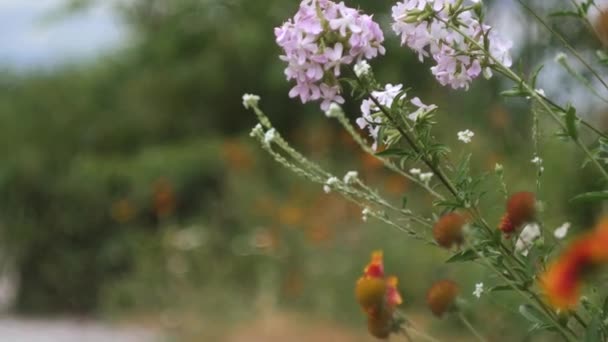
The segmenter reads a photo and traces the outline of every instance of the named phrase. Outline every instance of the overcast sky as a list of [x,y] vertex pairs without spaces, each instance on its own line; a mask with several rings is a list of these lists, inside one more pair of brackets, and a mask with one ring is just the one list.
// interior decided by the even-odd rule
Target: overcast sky
[[63,0],[0,0],[0,66],[12,66],[22,68],[34,66],[50,66],[79,59],[94,57],[100,53],[120,43],[123,33],[119,23],[113,15],[109,7],[98,6],[87,11],[73,16],[67,16],[59,20],[49,20],[51,12],[59,8]]

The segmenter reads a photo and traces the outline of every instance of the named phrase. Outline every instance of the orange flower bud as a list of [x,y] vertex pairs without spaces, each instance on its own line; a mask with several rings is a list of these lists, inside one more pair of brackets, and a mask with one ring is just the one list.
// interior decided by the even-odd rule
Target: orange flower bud
[[536,203],[535,194],[530,192],[517,192],[509,197],[507,204],[507,214],[509,219],[515,227],[517,227],[526,222],[531,221],[534,217],[536,213]]
[[429,307],[435,316],[440,317],[452,307],[453,307],[455,300],[459,293],[459,289],[457,284],[452,281],[448,280],[442,280],[435,283],[429,290],[427,294],[427,303]]
[[463,241],[463,232],[462,234],[463,227],[466,223],[466,219],[461,215],[457,213],[449,213],[442,216],[433,227],[433,236],[435,240],[440,246],[448,249],[455,245],[460,245]]

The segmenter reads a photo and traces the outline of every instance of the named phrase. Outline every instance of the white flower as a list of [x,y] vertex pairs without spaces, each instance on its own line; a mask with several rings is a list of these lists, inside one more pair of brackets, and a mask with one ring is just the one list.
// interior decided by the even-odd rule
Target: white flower
[[257,107],[260,98],[258,95],[250,94],[245,94],[242,96],[243,106],[247,109]]
[[459,140],[466,144],[470,143],[474,135],[474,132],[471,131],[467,129],[468,130],[458,132],[457,134],[458,136],[458,140]]
[[340,105],[336,103],[331,103],[327,111],[325,111],[325,115],[328,117],[336,117],[342,114],[343,113],[342,109]]
[[356,171],[350,171],[346,173],[343,179],[345,184],[351,184],[355,182],[358,177],[358,172]]
[[413,175],[419,175],[421,172],[421,170],[417,168],[413,168],[408,171]]
[[433,175],[432,171],[427,173],[421,173],[419,176],[420,180],[425,183],[428,183],[432,177]]
[[543,161],[540,157],[536,156],[530,161],[534,164],[540,166],[541,165]]
[[555,62],[560,63],[561,63],[567,60],[567,55],[565,53],[561,52],[557,53],[554,59]]
[[537,239],[541,236],[541,232],[540,228],[538,224],[532,223],[534,224],[527,224],[523,229],[519,236],[515,246],[515,250],[525,256],[527,256],[529,251],[536,239]]
[[369,208],[365,207],[362,211],[362,219],[365,223],[367,221],[368,217],[368,216],[371,212],[371,210]]
[[503,165],[499,163],[496,163],[495,166],[495,172],[502,172],[503,170]]
[[475,286],[475,290],[473,291],[473,295],[478,298],[480,298],[482,294],[483,294],[485,290],[484,289],[484,285],[482,281],[481,283],[477,283]]
[[535,92],[540,95],[544,97],[546,95],[544,90],[540,88],[539,89],[535,89]]
[[429,105],[424,104],[418,97],[415,97],[410,100],[410,103],[417,107],[418,107],[418,109],[412,113],[408,114],[408,119],[415,121],[420,117],[422,117],[434,111],[438,108],[437,106],[433,104]]
[[266,132],[264,136],[264,142],[267,144],[269,144],[275,139],[276,135],[276,130],[273,128],[272,128],[267,131]]
[[257,136],[258,134],[263,132],[263,130],[261,124],[258,123],[252,130],[250,133],[250,136],[253,137]]
[[323,188],[325,193],[330,193],[333,185],[334,185],[340,181],[335,177],[330,177],[326,182]]
[[555,238],[560,239],[561,239],[565,238],[571,225],[569,222],[566,222],[554,230],[554,234]]
[[371,68],[371,67],[366,60],[362,60],[357,63],[356,63],[354,67],[354,71],[357,77],[361,77],[366,75],[370,72]]

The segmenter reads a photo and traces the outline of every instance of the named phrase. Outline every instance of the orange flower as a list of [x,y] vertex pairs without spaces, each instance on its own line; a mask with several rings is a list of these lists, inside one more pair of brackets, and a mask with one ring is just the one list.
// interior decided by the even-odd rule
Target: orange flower
[[461,245],[463,241],[463,236],[462,231],[463,227],[466,223],[466,219],[461,215],[457,213],[448,213],[440,218],[433,228],[433,236],[435,240],[440,246],[448,249],[455,245]]
[[165,218],[173,214],[175,210],[176,206],[176,196],[173,185],[167,178],[161,178],[155,182],[153,186],[153,201],[154,211],[158,218]]
[[397,306],[402,303],[402,299],[397,289],[398,279],[393,276],[385,277],[382,252],[378,251],[372,254],[371,262],[365,267],[363,276],[357,282],[355,289],[355,293],[357,300],[368,317],[368,329],[373,336],[380,338],[387,338],[393,328],[393,314]]
[[427,294],[427,303],[429,307],[435,316],[440,317],[451,308],[453,307],[455,300],[459,293],[459,288],[457,284],[452,281],[448,280],[442,280],[435,283],[429,290]]
[[533,220],[536,213],[536,201],[535,194],[530,192],[517,192],[509,197],[506,207],[506,212],[501,221],[499,228],[502,231],[506,234],[511,234],[524,223]]
[[577,305],[584,276],[598,265],[608,261],[608,220],[604,219],[597,225],[595,230],[585,234],[580,237],[570,245],[562,255],[552,264],[544,274],[540,276],[540,286],[544,293],[549,303],[554,307],[560,309],[571,309]]

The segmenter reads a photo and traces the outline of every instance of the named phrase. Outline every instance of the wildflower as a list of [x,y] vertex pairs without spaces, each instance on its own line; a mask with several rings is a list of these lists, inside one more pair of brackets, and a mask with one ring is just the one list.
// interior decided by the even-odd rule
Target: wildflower
[[448,280],[442,280],[435,283],[429,290],[427,294],[427,303],[432,312],[435,316],[440,317],[453,307],[456,299],[459,293],[459,288],[455,282]]
[[262,133],[263,131],[262,125],[258,123],[252,130],[250,133],[250,136],[253,137],[257,136],[257,135]]
[[500,173],[503,172],[504,168],[502,164],[498,163],[496,163],[494,169],[496,173]]
[[473,295],[479,299],[484,292],[485,292],[484,287],[483,281],[479,283],[475,284],[475,288],[473,292]]
[[272,128],[267,131],[266,132],[264,136],[264,141],[266,144],[270,144],[276,137],[276,130],[273,128]]
[[[420,61],[430,57],[437,63],[430,69],[437,80],[444,86],[448,85],[455,89],[463,88],[467,90],[472,80],[479,76],[482,72],[483,53],[478,46],[482,46],[497,60],[508,68],[512,63],[509,51],[513,43],[500,37],[490,26],[481,23],[472,10],[452,11],[454,5],[462,3],[455,0],[403,0],[392,7],[393,30],[401,39],[401,45],[405,45],[417,53]],[[468,40],[445,23],[450,21],[459,23],[459,30],[469,38]],[[456,18],[450,18],[453,12],[458,13]],[[492,76],[487,67],[486,76]]]
[[357,77],[362,77],[366,75],[371,71],[371,67],[366,60],[362,60],[358,62],[357,62],[354,67],[354,71]]
[[522,230],[516,242],[515,246],[515,250],[525,256],[527,256],[530,249],[535,241],[541,236],[541,232],[540,228],[538,224],[527,224]]
[[426,173],[422,173],[419,175],[419,179],[426,184],[430,181],[433,175],[433,173],[432,172],[428,172]]
[[549,303],[557,309],[571,309],[578,303],[581,290],[585,276],[602,264],[608,262],[608,220],[605,219],[598,224],[594,230],[581,236],[571,244],[567,248],[540,278],[540,285]]
[[392,332],[393,326],[393,315],[396,307],[402,303],[402,299],[397,289],[398,279],[393,276],[385,277],[382,252],[377,251],[372,254],[371,262],[365,267],[363,276],[357,282],[355,289],[355,295],[358,302],[368,317],[368,329],[371,334],[379,338],[386,338]]
[[558,52],[554,58],[554,60],[556,63],[560,63],[560,64],[566,61],[567,61],[567,55],[565,53],[561,52]]
[[260,98],[258,95],[250,94],[247,94],[247,93],[242,96],[243,106],[247,109],[253,108],[258,106],[258,101],[259,103]]
[[328,106],[330,107],[325,111],[325,115],[328,117],[336,117],[342,114],[343,112],[341,106],[336,103],[332,103]]
[[410,174],[415,175],[419,175],[421,174],[421,170],[416,168],[413,168],[409,170]]
[[323,188],[325,193],[330,193],[332,188],[335,184],[339,182],[339,180],[335,177],[330,177],[326,182]]
[[535,195],[530,192],[519,192],[510,196],[507,202],[506,212],[501,221],[499,228],[502,232],[508,235],[512,233],[524,223],[529,222],[534,219],[536,212],[536,204]]
[[348,171],[345,175],[343,180],[345,184],[351,184],[355,182],[357,180],[358,176],[358,172],[356,171]]
[[361,13],[357,10],[346,6],[342,2],[338,4],[327,0],[318,1],[310,0],[303,0],[300,4],[299,10],[294,17],[275,29],[276,42],[283,50],[283,54],[279,57],[288,64],[285,73],[288,80],[295,80],[296,84],[289,93],[290,98],[299,97],[303,103],[311,101],[322,100],[321,109],[327,111],[331,103],[344,103],[338,80],[341,74],[343,65],[350,65],[358,61],[369,60],[385,53],[385,48],[381,45],[384,40],[383,32],[371,16]]
[[365,207],[362,211],[362,219],[365,223],[368,219],[368,217],[371,212],[371,210],[369,208]]
[[571,225],[569,222],[566,222],[554,230],[554,237],[558,239],[564,239],[566,236]]
[[407,118],[413,121],[417,121],[420,117],[421,118],[434,111],[438,108],[437,106],[433,104],[429,105],[425,105],[418,97],[415,97],[410,100],[410,103],[416,107],[418,108],[413,112],[407,115]]
[[474,135],[475,134],[471,131],[467,129],[468,130],[458,132],[457,134],[458,136],[458,140],[459,140],[466,144],[470,143]]
[[542,165],[543,160],[540,157],[536,156],[530,161],[534,164],[537,165]]
[[453,212],[442,216],[433,227],[433,236],[435,240],[440,246],[448,249],[455,245],[461,245],[463,242],[463,227],[466,223],[466,219],[460,214]]

